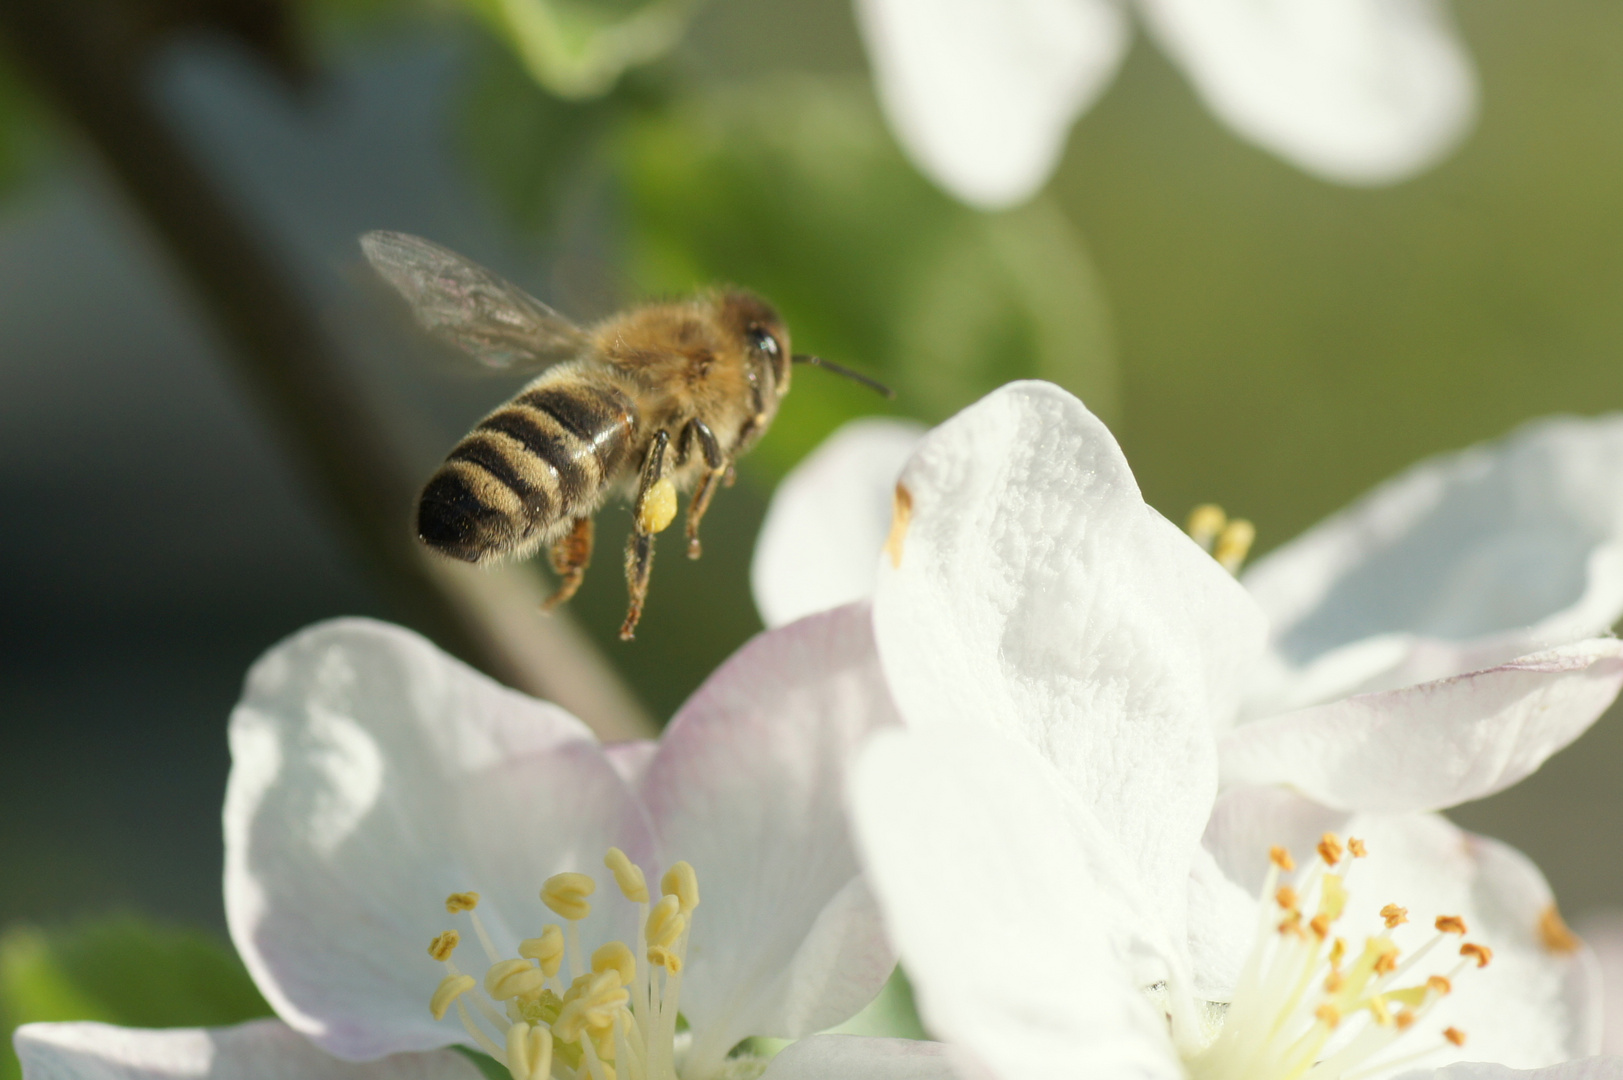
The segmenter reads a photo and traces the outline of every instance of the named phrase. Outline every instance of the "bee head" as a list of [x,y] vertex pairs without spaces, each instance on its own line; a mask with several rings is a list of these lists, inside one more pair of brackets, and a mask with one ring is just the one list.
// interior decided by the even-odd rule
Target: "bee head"
[[722,322],[740,344],[751,380],[760,388],[764,411],[774,413],[778,402],[790,387],[790,344],[788,331],[781,317],[773,306],[753,293],[736,289],[725,292],[720,298]]

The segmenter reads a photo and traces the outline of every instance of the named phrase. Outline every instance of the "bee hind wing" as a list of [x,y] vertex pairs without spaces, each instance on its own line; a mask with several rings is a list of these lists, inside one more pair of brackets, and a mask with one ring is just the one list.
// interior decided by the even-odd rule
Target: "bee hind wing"
[[503,371],[537,369],[578,355],[585,344],[585,333],[578,326],[517,286],[468,259],[420,237],[398,232],[375,231],[362,234],[359,243],[369,263],[407,302],[419,324],[440,339],[462,350],[488,369]]

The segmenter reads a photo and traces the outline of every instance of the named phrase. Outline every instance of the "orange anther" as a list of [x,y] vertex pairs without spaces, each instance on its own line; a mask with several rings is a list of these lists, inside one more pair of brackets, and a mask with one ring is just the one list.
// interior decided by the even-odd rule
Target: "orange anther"
[[1478,968],[1485,968],[1492,960],[1492,951],[1489,947],[1474,943],[1465,943],[1459,948],[1460,955],[1475,958]]
[[1347,843],[1350,854],[1355,858],[1364,858],[1367,854],[1367,849],[1364,841],[1358,838],[1349,837]]
[[1456,1047],[1463,1046],[1466,1040],[1466,1036],[1464,1032],[1457,1028],[1450,1026],[1444,1030],[1443,1034],[1446,1039]]
[[1317,846],[1318,853],[1327,865],[1334,866],[1339,862],[1343,855],[1343,848],[1339,839],[1332,833],[1326,832]]
[[1463,919],[1459,916],[1447,915],[1441,915],[1436,918],[1434,926],[1437,930],[1444,933],[1454,933],[1462,936],[1467,933],[1467,928]]
[[1294,870],[1295,864],[1290,854],[1285,848],[1278,846],[1272,846],[1269,853],[1270,861],[1282,871],[1287,872]]
[[1298,907],[1299,897],[1295,890],[1288,886],[1281,886],[1275,894],[1276,903],[1282,908],[1291,910]]
[[1391,929],[1408,921],[1408,910],[1395,904],[1389,904],[1382,908],[1379,914],[1384,921],[1387,928]]

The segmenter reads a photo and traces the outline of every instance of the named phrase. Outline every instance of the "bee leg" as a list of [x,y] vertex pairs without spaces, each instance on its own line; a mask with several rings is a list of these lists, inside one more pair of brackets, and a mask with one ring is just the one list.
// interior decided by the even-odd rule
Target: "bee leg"
[[593,547],[594,530],[592,517],[582,516],[574,519],[571,529],[555,542],[549,552],[551,565],[559,580],[556,590],[542,605],[542,611],[548,611],[572,598],[582,582],[589,563]]
[[690,559],[698,559],[702,552],[698,534],[699,526],[718,485],[730,469],[730,464],[724,457],[714,434],[702,420],[694,419],[688,427],[698,438],[705,460],[707,470],[690,500],[686,524],[687,554]]
[[676,509],[676,490],[667,475],[667,452],[670,441],[669,433],[661,429],[654,437],[641,471],[633,508],[633,530],[628,540],[626,555],[626,572],[629,600],[627,615],[619,633],[620,640],[631,640],[643,611],[652,563],[654,534],[664,530],[674,518]]

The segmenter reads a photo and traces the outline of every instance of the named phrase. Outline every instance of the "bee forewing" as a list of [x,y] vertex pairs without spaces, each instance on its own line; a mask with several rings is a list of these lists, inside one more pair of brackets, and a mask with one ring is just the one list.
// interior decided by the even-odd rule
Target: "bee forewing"
[[579,327],[517,286],[460,255],[420,237],[397,232],[375,231],[361,235],[360,244],[370,264],[406,299],[419,323],[433,334],[464,351],[487,368],[505,371],[538,369],[578,355],[587,340]]

